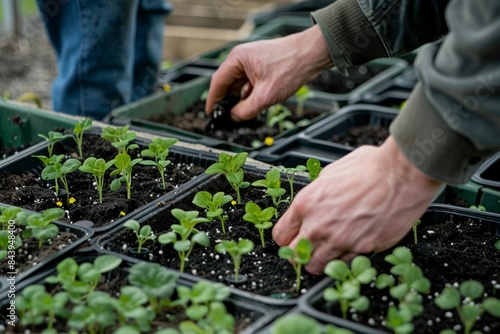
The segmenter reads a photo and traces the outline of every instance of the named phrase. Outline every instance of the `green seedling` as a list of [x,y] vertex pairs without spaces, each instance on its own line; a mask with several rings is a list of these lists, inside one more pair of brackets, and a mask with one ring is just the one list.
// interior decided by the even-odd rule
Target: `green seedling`
[[385,326],[390,329],[395,333],[400,334],[409,334],[414,333],[414,325],[411,323],[414,317],[411,311],[408,309],[403,308],[401,309],[395,306],[389,306],[386,318],[386,322]]
[[40,134],[38,134],[38,136],[44,139],[48,144],[47,148],[48,152],[48,157],[51,158],[53,154],[53,148],[56,143],[66,138],[70,137],[70,135],[68,134],[63,134],[59,132],[55,131],[50,131],[47,136]]
[[313,318],[303,314],[297,313],[283,316],[274,321],[271,330],[271,334],[344,334],[354,334],[352,331],[337,327],[331,324],[323,325]]
[[249,182],[244,181],[244,171],[242,167],[245,164],[248,153],[244,152],[232,156],[226,153],[220,152],[218,162],[211,165],[205,171],[206,174],[223,174],[226,178],[232,187],[235,191],[237,196],[237,203],[240,204],[241,203],[240,188],[246,188],[250,186]]
[[137,238],[138,242],[137,252],[140,253],[143,245],[146,241],[150,240],[154,240],[157,238],[156,237],[152,231],[151,226],[149,225],[145,225],[141,227],[139,223],[135,220],[127,220],[129,221],[125,222],[123,226],[132,230],[135,234]]
[[[390,271],[391,275],[383,273],[377,277],[375,284],[378,289],[389,288],[390,296],[399,301],[396,309],[392,311],[393,320],[387,321],[386,326],[398,333],[409,333],[413,332],[413,325],[411,322],[413,318],[419,315],[423,312],[423,308],[422,304],[423,300],[422,294],[427,293],[430,289],[430,281],[424,277],[422,270],[418,266],[413,263],[413,257],[410,250],[405,247],[396,247],[393,252],[385,257],[385,261],[393,265]],[[393,277],[396,276],[397,280]]]
[[313,92],[309,90],[307,86],[301,86],[294,95],[298,103],[297,106],[296,115],[300,118],[304,117],[304,106],[306,101],[314,96]]
[[229,195],[225,195],[224,192],[217,192],[212,196],[209,192],[205,191],[199,191],[195,196],[192,203],[199,207],[207,210],[207,219],[212,222],[214,218],[218,218],[220,220],[223,234],[226,234],[225,227],[225,221],[229,218],[224,213],[222,206],[232,201],[234,199]]
[[53,330],[53,326],[56,320],[56,316],[63,318],[68,318],[69,312],[66,308],[69,298],[68,294],[65,292],[58,292],[53,296],[46,291],[45,286],[38,284],[34,284],[26,287],[19,296],[16,297],[16,309],[20,317],[20,321],[21,325],[25,326],[46,324],[47,330],[42,333],[56,333]]
[[321,164],[319,160],[314,158],[309,158],[306,163],[307,170],[309,174],[311,181],[314,181],[319,175],[322,169]]
[[2,224],[2,229],[5,230],[7,229],[10,221],[16,221],[16,219],[18,215],[22,210],[21,208],[15,207],[10,207],[4,208],[0,207],[0,224]]
[[76,305],[72,310],[67,323],[68,327],[76,329],[77,333],[86,332],[90,334],[94,334],[103,333],[105,329],[110,327],[116,324],[116,319],[117,317],[113,309],[115,299],[105,292],[101,291],[95,291],[88,296],[85,304]]
[[185,262],[188,258],[195,244],[200,244],[201,246],[208,247],[210,242],[206,233],[195,229],[195,226],[200,223],[208,222],[208,219],[199,217],[199,211],[184,211],[180,209],[173,209],[171,212],[174,217],[181,223],[179,224],[172,224],[171,227],[172,231],[166,233],[159,236],[158,239],[159,243],[164,245],[173,243],[174,249],[178,252],[180,260],[180,272],[184,272]]
[[120,295],[117,299],[113,299],[112,304],[118,315],[118,322],[122,327],[126,324],[131,325],[141,332],[151,332],[151,323],[155,317],[154,311],[150,308],[145,306],[149,300],[148,295],[141,288],[134,286],[123,286],[120,290]]
[[[51,163],[43,169],[41,175],[42,179],[47,180],[57,180],[61,182],[63,186],[66,191],[67,202],[69,202],[70,195],[69,186],[67,178],[67,175],[78,170],[82,163],[79,160],[71,158],[62,163],[59,154],[57,161]],[[56,196],[58,196],[58,187],[56,182]]]
[[85,131],[90,129],[92,126],[92,120],[87,118],[84,118],[77,122],[74,126],[73,132],[74,136],[73,138],[76,142],[80,158],[83,159],[83,153],[82,149],[83,137]]
[[302,266],[308,263],[311,259],[313,248],[312,243],[308,239],[302,238],[298,241],[295,250],[288,246],[284,246],[279,249],[278,254],[280,258],[290,261],[296,273],[296,292],[300,292],[301,280],[301,272]]
[[178,300],[175,301],[176,304],[181,305],[186,309],[186,317],[191,320],[183,321],[180,325],[181,333],[225,333],[229,334],[234,332],[234,327],[235,321],[233,316],[228,313],[223,301],[229,297],[230,293],[229,287],[219,283],[215,284],[201,281],[195,284],[192,289],[185,286],[180,286],[177,288]]
[[266,195],[272,198],[273,203],[276,209],[274,213],[276,218],[278,218],[278,208],[280,203],[287,203],[290,201],[281,199],[286,192],[285,188],[281,188],[281,174],[279,170],[274,168],[266,173],[266,179],[254,181],[251,186],[260,187],[266,187]]
[[417,229],[418,225],[422,224],[420,219],[418,220],[413,224],[412,228],[414,236],[414,243],[417,244],[418,242]]
[[[61,162],[64,157],[64,155],[60,154],[62,155],[53,155],[49,157],[48,157],[41,155],[34,155],[31,157],[37,158],[42,161],[46,169],[49,165],[53,165],[57,163],[61,163]],[[54,188],[56,196],[59,196],[59,187],[58,178],[56,178],[55,180],[54,178],[55,185],[54,183]]]
[[42,247],[43,241],[53,238],[58,235],[59,231],[59,227],[51,222],[59,219],[63,217],[65,213],[63,209],[57,208],[52,208],[44,211],[40,214],[35,214],[27,215],[19,222],[26,227],[22,234],[23,237],[29,237],[31,236],[38,240],[38,245],[39,249]]
[[[461,283],[458,289],[449,285],[445,287],[441,293],[435,300],[435,304],[443,310],[456,310],[464,327],[464,334],[470,334],[478,318],[481,317],[485,311],[494,317],[500,318],[500,300],[493,297],[489,297],[482,300],[482,303],[479,299],[483,296],[484,291],[484,287],[480,282],[473,280],[469,280]],[[449,329],[440,333],[454,334],[457,333],[453,330]],[[476,333],[477,331],[472,332]]]
[[94,157],[88,157],[84,162],[78,169],[83,172],[92,174],[96,183],[98,189],[99,197],[99,203],[103,204],[102,203],[102,194],[104,186],[104,176],[106,171],[113,165],[113,161],[106,162],[104,159],[100,158],[98,159]]
[[468,208],[470,209],[480,211],[486,212],[487,211],[485,207],[481,205],[475,206],[477,205],[472,205]]
[[128,280],[131,284],[140,288],[145,292],[148,297],[151,308],[158,314],[164,306],[168,306],[172,304],[172,295],[175,290],[176,282],[179,276],[164,267],[156,263],[138,263],[131,267],[128,277]]
[[245,213],[243,217],[243,220],[254,224],[259,231],[262,247],[265,248],[264,234],[264,230],[269,229],[274,225],[271,220],[275,214],[275,208],[271,207],[265,208],[263,211],[258,204],[251,202],[247,202],[245,206]]
[[267,109],[266,115],[266,125],[271,128],[277,125],[278,126],[279,134],[287,130],[294,129],[295,125],[292,121],[285,119],[293,114],[285,105],[279,104],[275,104]]
[[165,176],[165,167],[169,165],[171,161],[167,159],[168,154],[171,146],[178,142],[178,140],[170,138],[166,139],[156,138],[148,145],[148,149],[143,150],[140,154],[144,157],[149,157],[154,158],[154,161],[150,160],[144,160],[140,162],[143,165],[151,165],[157,167],[161,177],[163,189],[166,189]]
[[42,103],[40,98],[39,95],[33,92],[25,92],[19,97],[19,101],[22,102],[30,102],[36,105],[37,108],[41,109],[42,107]]
[[215,250],[219,253],[223,254],[229,253],[233,261],[234,267],[234,281],[238,283],[239,277],[239,271],[241,263],[242,256],[251,252],[254,248],[254,243],[250,240],[246,239],[242,239],[237,243],[234,241],[227,240],[223,240],[215,246]]
[[500,250],[500,240],[497,240],[494,245],[495,248],[499,250]]
[[299,172],[303,172],[307,171],[307,167],[303,165],[297,165],[296,167],[292,168],[286,168],[283,166],[279,166],[278,169],[282,172],[284,172],[286,176],[289,183],[290,189],[290,198],[289,202],[293,202],[292,201],[294,197],[294,178],[295,174]]
[[143,160],[140,158],[138,158],[131,160],[131,156],[126,153],[122,153],[117,155],[114,160],[110,160],[117,169],[111,172],[110,176],[119,176],[112,181],[109,188],[113,191],[117,191],[121,188],[122,182],[125,183],[127,190],[127,199],[131,198],[132,168]]
[[0,261],[3,261],[8,255],[10,252],[9,260],[15,260],[15,250],[19,249],[22,245],[22,241],[20,237],[16,236],[10,235],[9,231],[5,230],[0,230]]
[[330,277],[335,280],[335,286],[326,288],[323,294],[323,298],[327,301],[335,301],[339,302],[343,318],[346,319],[348,309],[352,308],[359,312],[366,311],[369,307],[370,303],[368,297],[360,295],[361,285],[371,283],[376,276],[377,272],[371,265],[370,259],[361,255],[354,258],[351,263],[351,270],[344,261],[338,260],[333,260],[326,265],[324,272]]
[[112,145],[118,149],[118,154],[124,154],[129,152],[127,151],[138,148],[140,147],[136,144],[128,144],[136,138],[136,133],[129,131],[129,125],[121,127],[115,128],[107,127],[102,129],[101,137],[106,140],[110,141]]
[[74,303],[80,303],[92,293],[94,292],[103,274],[116,268],[121,264],[122,260],[116,256],[108,255],[101,255],[94,260],[93,263],[86,262],[79,265],[76,262],[73,258],[67,258],[61,261],[57,266],[57,276],[50,276],[45,279],[46,283],[61,284],[62,288],[66,291]]

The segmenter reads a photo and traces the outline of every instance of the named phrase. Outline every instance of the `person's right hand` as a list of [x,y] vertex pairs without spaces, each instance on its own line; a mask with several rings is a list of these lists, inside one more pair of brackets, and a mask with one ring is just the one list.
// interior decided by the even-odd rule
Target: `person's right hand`
[[227,59],[219,68],[212,77],[211,83],[206,105],[206,113],[211,114],[215,104],[228,95],[240,96],[243,89],[244,91],[243,99],[232,109],[231,117],[236,121],[248,120],[254,118],[258,113],[266,108],[282,101],[294,94],[302,85],[313,80],[322,70],[333,66],[325,41],[318,26],[314,26],[305,31],[285,37],[272,40],[266,40],[243,44],[236,47],[231,51]]

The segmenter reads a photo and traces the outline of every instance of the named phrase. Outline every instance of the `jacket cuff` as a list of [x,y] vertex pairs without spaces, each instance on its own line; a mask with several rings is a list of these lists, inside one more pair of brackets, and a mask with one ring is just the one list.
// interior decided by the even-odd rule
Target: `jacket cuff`
[[361,65],[371,60],[383,57],[388,57],[389,55],[381,39],[361,9],[357,1],[345,0],[339,0],[326,7],[311,13],[313,21],[318,24],[323,34],[331,56],[337,69],[342,73],[347,75],[347,67],[353,65]]
[[478,151],[470,141],[452,130],[434,108],[426,97],[421,84],[417,84],[400,115],[394,121],[390,127],[390,131],[399,147],[412,164],[429,177],[448,184],[463,184],[467,182],[485,158],[494,153],[494,151]]

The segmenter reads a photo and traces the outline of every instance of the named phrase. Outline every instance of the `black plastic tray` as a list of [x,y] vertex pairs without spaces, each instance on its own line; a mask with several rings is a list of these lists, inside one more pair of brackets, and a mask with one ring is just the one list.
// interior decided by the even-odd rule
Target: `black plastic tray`
[[[25,271],[15,275],[15,286],[17,292],[18,285],[26,280],[31,276],[48,266],[56,260],[62,259],[69,255],[77,247],[86,241],[94,235],[94,231],[87,227],[78,225],[78,221],[74,224],[70,224],[58,221],[52,222],[57,225],[60,231],[74,233],[77,237],[77,239],[73,241],[70,245],[54,253],[40,262]],[[4,295],[8,293],[9,287],[7,283],[7,276],[0,276],[0,294],[2,301]],[[0,204],[1,207],[10,207],[10,205]],[[35,213],[35,212],[28,210],[24,210],[31,213]]]
[[[44,167],[42,162],[37,158],[32,157],[32,155],[47,155],[47,144],[44,142],[38,144],[26,151],[13,157],[0,162],[0,170],[6,172],[17,174],[31,172],[38,176]],[[106,231],[117,225],[119,225],[130,218],[131,215],[141,212],[152,206],[168,201],[184,191],[193,187],[211,177],[202,173],[174,190],[163,195],[138,208],[134,211],[106,225],[92,228],[95,232],[101,232]],[[187,148],[173,145],[168,152],[170,158],[182,163],[193,163],[194,165],[206,168],[218,160],[218,155],[214,153]],[[62,144],[70,146],[75,146],[74,139],[68,138],[61,143],[57,143],[54,147],[54,154],[60,154],[64,153]],[[144,149],[151,140],[138,137],[134,142]],[[85,135],[97,135],[102,129],[94,128]]]
[[472,177],[472,180],[479,184],[492,188],[496,190],[500,190],[500,153],[498,153],[485,162],[477,171]]
[[401,103],[407,100],[410,95],[409,92],[394,90],[389,90],[377,95],[369,94],[349,101],[349,104],[369,104],[386,107],[390,107],[399,110]]
[[[240,333],[243,334],[249,334],[254,333],[260,328],[266,325],[285,311],[283,310],[276,310],[257,303],[250,299],[241,298],[240,296],[231,295],[226,301],[225,303],[229,310],[233,309],[251,312],[257,314],[258,318],[243,329]],[[23,281],[16,285],[16,295],[20,294],[22,290],[28,286],[35,284],[45,284],[45,278],[56,274],[56,264],[54,264],[50,267],[44,269],[47,269]],[[92,262],[99,254],[94,252],[91,254],[83,255],[75,257],[76,262],[80,264],[84,262]],[[9,300],[5,292],[0,293],[1,298],[0,307],[3,311],[4,315],[8,314],[5,309],[8,306]],[[183,279],[181,276],[177,281],[177,285],[192,287],[194,283]],[[123,259],[123,261],[119,268],[125,270],[135,263]],[[5,325],[5,324],[0,321],[0,324]]]
[[297,164],[305,164],[308,158],[314,157],[324,164],[332,162],[353,151],[355,147],[347,146],[329,141],[333,134],[339,134],[346,133],[350,128],[363,125],[377,125],[388,126],[394,119],[398,115],[398,111],[392,108],[369,105],[356,104],[348,106],[329,116],[300,133],[255,154],[254,158],[268,163],[277,164],[282,164],[288,167],[293,167]]
[[[421,218],[422,223],[418,226],[418,230],[422,232],[425,227],[433,226],[445,220],[447,220],[462,224],[468,224],[471,218],[483,224],[485,231],[490,231],[500,238],[500,217],[487,213],[458,208],[453,206],[443,205],[431,205],[424,215]],[[352,330],[357,333],[378,334],[387,333],[391,330],[383,331],[352,321],[343,319],[340,317],[325,313],[316,309],[314,305],[322,301],[322,297],[323,291],[335,282],[329,278],[315,286],[305,298],[301,299],[299,305],[301,310],[308,315],[312,316],[323,321],[335,324]],[[372,257],[382,257],[383,254],[376,254]],[[419,242],[425,242],[420,237]],[[413,235],[412,230],[408,234]]]
[[[225,177],[219,175],[204,183],[197,186],[181,195],[167,205],[160,208],[150,210],[137,215],[131,218],[136,220],[142,225],[147,223],[151,225],[153,229],[158,231],[161,227],[164,221],[163,217],[173,208],[179,208],[193,210],[198,208],[191,204],[186,207],[186,203],[190,203],[195,193],[202,190],[208,191],[213,194],[221,189],[222,185],[227,183]],[[281,299],[277,299],[233,287],[231,287],[234,294],[243,298],[252,299],[268,306],[281,308],[286,307],[290,308],[296,305],[298,300],[308,293],[307,292],[299,298]],[[94,249],[101,253],[117,255],[126,259],[132,262],[138,262],[138,259],[125,254],[116,252],[109,249],[108,245],[120,236],[122,227],[118,226],[95,240],[93,244]],[[245,177],[252,175],[258,178],[265,178],[265,174],[269,169],[262,169],[251,167],[245,167]],[[190,281],[208,280],[185,272],[180,274],[183,279]],[[301,185],[304,186],[308,184],[309,180],[296,174],[294,181],[295,186]],[[281,182],[288,182],[284,176]],[[163,231],[167,230],[166,226]]]

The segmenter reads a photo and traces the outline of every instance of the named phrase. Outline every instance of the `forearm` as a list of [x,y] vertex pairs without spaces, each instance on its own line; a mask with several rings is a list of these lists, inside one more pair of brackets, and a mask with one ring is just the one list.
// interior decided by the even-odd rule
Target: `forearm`
[[450,184],[460,184],[468,181],[483,159],[500,149],[500,51],[500,3],[495,0],[484,0],[471,2],[454,0],[447,11],[447,16],[450,32],[443,42],[427,46],[420,52],[415,65],[421,83],[417,86],[400,115],[391,126],[391,131],[398,145],[414,165],[433,178]]
[[409,52],[426,43],[441,37],[448,31],[444,18],[444,10],[448,0],[421,1],[415,0],[392,1],[380,0],[338,0],[331,5],[312,13],[312,18],[320,26],[334,62],[340,71],[344,72],[347,66],[363,64],[375,58],[397,56]]

